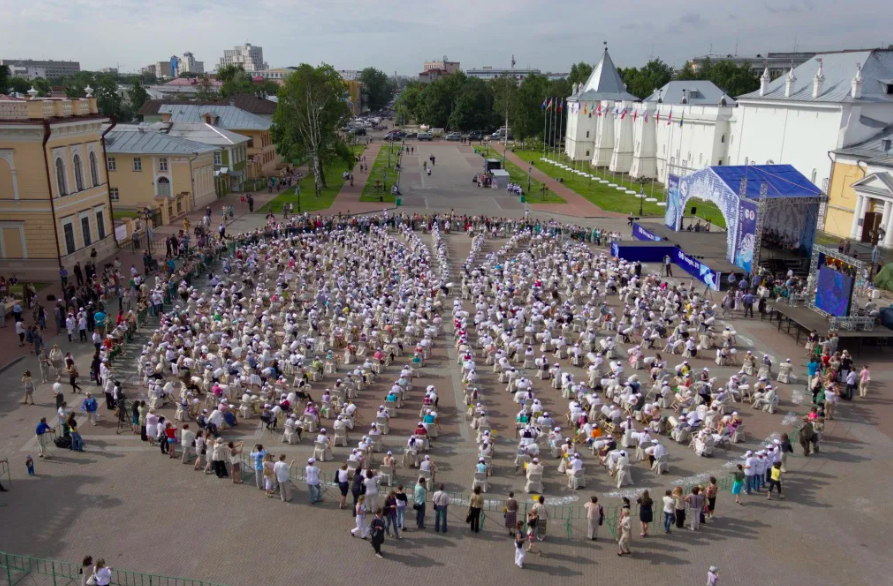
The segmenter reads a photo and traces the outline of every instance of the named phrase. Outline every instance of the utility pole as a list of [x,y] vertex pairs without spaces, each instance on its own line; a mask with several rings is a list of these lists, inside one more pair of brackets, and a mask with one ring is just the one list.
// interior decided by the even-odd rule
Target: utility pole
[[[504,170],[506,166],[506,156],[509,127],[509,119],[508,115],[509,111],[509,96],[508,85],[506,85],[506,101],[505,107],[506,113],[504,135],[503,165]],[[513,54],[511,60],[511,72],[510,79],[511,83],[515,83],[515,77],[514,79],[513,69],[516,62]]]

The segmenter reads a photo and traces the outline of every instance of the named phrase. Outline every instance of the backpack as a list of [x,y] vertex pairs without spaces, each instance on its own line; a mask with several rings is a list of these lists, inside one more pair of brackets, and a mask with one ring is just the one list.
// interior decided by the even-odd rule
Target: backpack
[[604,522],[604,511],[603,507],[600,504],[598,507],[598,526],[602,526]]

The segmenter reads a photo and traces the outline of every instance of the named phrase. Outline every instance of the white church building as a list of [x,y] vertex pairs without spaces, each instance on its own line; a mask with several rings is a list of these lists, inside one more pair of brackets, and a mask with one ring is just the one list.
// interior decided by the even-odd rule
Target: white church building
[[672,81],[642,101],[627,93],[607,50],[585,84],[575,86],[569,100],[565,152],[571,159],[639,177],[655,178],[665,183],[669,174],[685,175],[708,166],[789,163],[827,193],[832,167],[831,152],[868,140],[893,122],[893,50],[862,50],[820,54],[773,81],[764,70],[759,90],[733,99],[709,81]]

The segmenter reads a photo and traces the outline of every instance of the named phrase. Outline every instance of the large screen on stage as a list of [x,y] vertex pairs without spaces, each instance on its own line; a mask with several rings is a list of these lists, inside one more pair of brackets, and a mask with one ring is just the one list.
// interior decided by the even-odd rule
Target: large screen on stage
[[842,272],[823,265],[819,271],[815,303],[818,308],[834,316],[848,316],[848,309],[854,282],[854,278]]

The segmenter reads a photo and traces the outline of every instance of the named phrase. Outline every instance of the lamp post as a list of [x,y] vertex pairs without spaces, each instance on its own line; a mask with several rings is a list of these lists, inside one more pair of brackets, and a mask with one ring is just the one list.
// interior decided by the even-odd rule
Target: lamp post
[[645,198],[644,185],[648,180],[643,176],[636,179],[636,181],[640,186],[640,205],[639,216],[641,217],[643,214],[644,202]]
[[528,166],[527,188],[527,192],[530,193],[531,189],[531,178],[532,166]]

